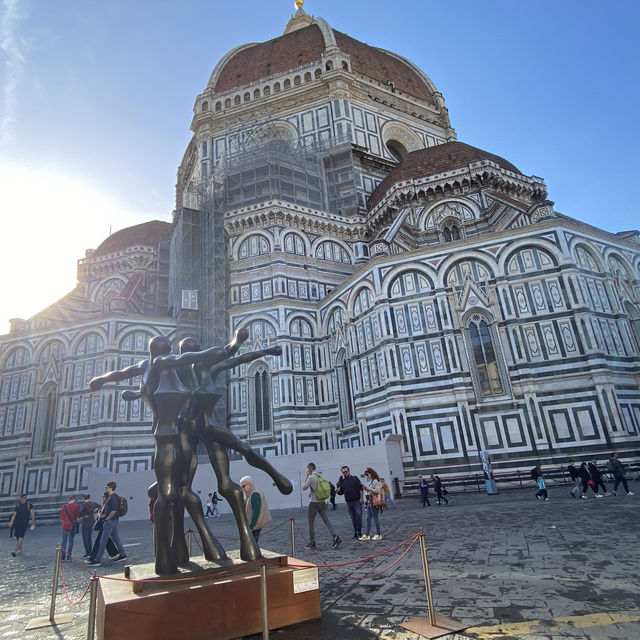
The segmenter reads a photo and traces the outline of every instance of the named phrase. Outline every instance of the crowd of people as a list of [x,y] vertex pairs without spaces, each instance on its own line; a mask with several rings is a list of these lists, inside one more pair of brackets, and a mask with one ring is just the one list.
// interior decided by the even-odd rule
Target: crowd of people
[[[613,452],[606,464],[606,471],[613,479],[614,484],[611,492],[609,492],[605,483],[603,471],[599,468],[595,459],[587,462],[582,461],[578,467],[572,459],[568,461],[567,470],[574,486],[569,493],[574,499],[588,499],[590,488],[595,498],[602,498],[610,496],[617,496],[619,487],[621,484],[627,496],[635,495],[629,488],[626,476],[627,468],[618,458],[618,454]],[[548,500],[544,477],[539,465],[533,468],[531,474],[538,485],[538,491],[535,496],[539,499]]]
[[[334,484],[325,479],[314,463],[309,462],[302,490],[309,491],[308,520],[309,538],[307,547],[316,550],[315,519],[318,515],[330,533],[332,548],[337,549],[343,541],[327,515],[327,502],[336,510],[336,495],[344,498],[353,531],[353,539],[362,541],[383,540],[380,515],[388,506],[395,506],[388,484],[372,467],[364,468],[362,481],[358,475],[353,475],[347,465],[341,466],[341,476]],[[100,565],[105,549],[112,561],[123,561],[127,556],[118,532],[118,521],[122,514],[121,498],[115,493],[116,482],[108,482],[100,504],[92,501],[90,494],[84,494],[82,503],[78,503],[75,496],[71,496],[60,511],[61,531],[61,561],[71,561],[75,535],[81,532],[87,565]],[[605,476],[595,460],[577,464],[572,460],[568,461],[567,471],[574,484],[569,494],[576,499],[588,499],[590,489],[595,498],[618,495],[620,485],[628,496],[635,495],[629,488],[626,476],[627,469],[614,451],[606,464],[606,471],[613,480],[613,487],[610,493],[605,483]],[[249,527],[257,544],[263,527],[272,521],[266,498],[251,476],[244,476],[239,483],[245,495],[245,510]],[[16,536],[16,547],[12,553],[14,557],[22,553],[23,540],[29,525],[35,530],[35,510],[23,493],[10,518],[11,535]],[[449,505],[448,492],[439,476],[431,475],[431,485],[425,477],[418,475],[417,486],[422,507],[431,506],[429,495],[430,487],[434,491],[437,505]],[[537,488],[536,499],[545,501],[549,500],[545,477],[539,464],[530,471]],[[206,517],[221,516],[216,505],[221,499],[214,490],[205,501]]]

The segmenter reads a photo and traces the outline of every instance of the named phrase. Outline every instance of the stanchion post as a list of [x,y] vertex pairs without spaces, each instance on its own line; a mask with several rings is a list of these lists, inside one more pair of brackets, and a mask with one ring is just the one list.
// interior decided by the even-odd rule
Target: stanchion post
[[436,625],[436,621],[430,578],[424,533],[420,532],[419,536],[420,544],[420,549],[422,561],[426,592],[429,610],[429,615],[430,623],[434,628]]
[[91,579],[90,584],[90,591],[89,612],[88,619],[87,640],[94,640],[95,630],[97,598],[98,581],[98,577],[94,575]]
[[55,610],[56,600],[58,585],[58,579],[60,570],[61,558],[61,554],[62,550],[59,545],[56,549],[56,554],[55,558],[54,571],[51,600],[49,616],[49,620],[53,623],[55,618]]
[[187,544],[189,557],[191,557],[192,553],[192,532],[190,528],[187,533]]
[[267,565],[263,562],[260,566],[260,575],[261,597],[262,628],[262,636],[263,640],[269,640],[268,608],[267,591]]
[[51,626],[56,626],[73,621],[74,614],[63,613],[55,616],[56,599],[58,587],[58,582],[61,566],[61,556],[62,550],[59,545],[56,549],[54,572],[49,616],[42,616],[31,619],[26,625],[25,630],[29,630]]
[[429,618],[418,618],[400,623],[400,626],[421,636],[432,639],[460,631],[466,628],[467,625],[462,625],[456,621],[440,616],[436,619],[435,608],[431,589],[431,585],[428,561],[424,534],[422,531],[418,534],[420,545],[420,549],[422,561],[425,585],[429,611]]
[[295,524],[294,517],[290,518],[291,541],[291,557],[295,557]]

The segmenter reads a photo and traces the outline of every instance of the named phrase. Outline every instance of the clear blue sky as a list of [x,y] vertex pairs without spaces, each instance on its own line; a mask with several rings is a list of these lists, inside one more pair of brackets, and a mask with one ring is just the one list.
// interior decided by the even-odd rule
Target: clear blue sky
[[[0,0],[0,91],[0,179],[2,194],[3,235],[0,268],[3,274],[21,274],[18,288],[3,292],[0,310],[0,333],[8,316],[29,316],[70,290],[75,282],[75,262],[113,230],[153,218],[170,221],[177,168],[188,141],[194,98],[204,89],[215,63],[233,46],[280,36],[293,10],[293,0],[109,0]],[[635,0],[541,0],[526,2],[519,0],[409,0],[405,3],[376,0],[306,0],[304,9],[359,40],[400,53],[421,67],[443,93],[458,139],[505,157],[525,173],[543,177],[558,211],[613,232],[640,227],[636,194],[639,170],[638,97],[640,89],[639,2]],[[43,266],[61,263],[62,271],[49,281],[53,269]]]

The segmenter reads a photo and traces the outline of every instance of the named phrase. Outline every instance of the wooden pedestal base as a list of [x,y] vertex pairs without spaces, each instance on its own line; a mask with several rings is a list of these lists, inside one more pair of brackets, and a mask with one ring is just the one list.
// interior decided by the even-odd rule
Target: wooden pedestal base
[[[153,565],[140,565],[126,568],[131,581],[101,579],[99,584],[96,623],[98,640],[174,640],[179,637],[194,640],[228,640],[261,632],[260,564],[245,564],[236,559],[227,566],[221,567],[197,557],[190,565],[174,576],[162,576],[176,581],[158,584],[140,581],[147,579],[159,579],[153,572]],[[270,630],[321,617],[317,569],[314,565],[286,556],[282,556],[263,550],[263,554],[268,561],[267,580],[268,621]],[[181,581],[177,580],[196,576],[194,581]]]

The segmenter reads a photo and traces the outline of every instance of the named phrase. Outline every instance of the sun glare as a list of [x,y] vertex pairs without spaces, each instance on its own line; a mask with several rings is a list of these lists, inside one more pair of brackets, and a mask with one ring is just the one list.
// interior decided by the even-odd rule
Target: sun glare
[[2,217],[5,229],[0,256],[0,265],[3,283],[0,305],[0,334],[8,331],[10,317],[28,318],[56,301],[76,287],[76,261],[84,256],[86,249],[97,247],[113,231],[159,217],[132,211],[120,206],[106,195],[77,179],[51,171],[0,164],[0,183],[2,187]]

